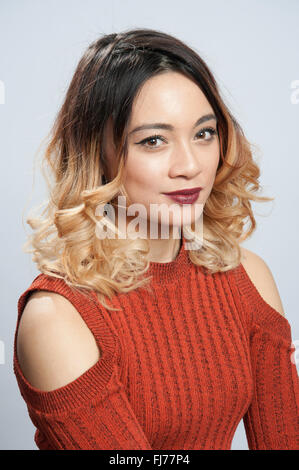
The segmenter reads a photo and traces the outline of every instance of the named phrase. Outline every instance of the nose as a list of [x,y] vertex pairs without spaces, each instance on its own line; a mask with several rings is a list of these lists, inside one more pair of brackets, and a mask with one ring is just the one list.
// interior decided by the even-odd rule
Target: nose
[[190,179],[198,174],[201,170],[201,165],[199,155],[197,149],[192,148],[186,143],[181,142],[176,148],[174,156],[172,155],[170,168],[169,169],[169,176],[173,178],[174,177],[183,176]]

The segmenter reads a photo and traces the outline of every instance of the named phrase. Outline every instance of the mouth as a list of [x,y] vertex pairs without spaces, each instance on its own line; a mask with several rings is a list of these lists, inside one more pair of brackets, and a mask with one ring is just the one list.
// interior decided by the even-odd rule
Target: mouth
[[171,192],[164,193],[162,194],[169,195],[174,195],[172,196],[181,195],[186,195],[188,196],[199,192],[199,191],[203,189],[200,187],[196,187],[194,188],[179,190]]
[[163,193],[164,194],[170,198],[175,202],[181,204],[191,204],[195,203],[198,198],[200,193],[200,189],[196,190],[198,191],[195,191],[183,194],[181,193],[177,194]]

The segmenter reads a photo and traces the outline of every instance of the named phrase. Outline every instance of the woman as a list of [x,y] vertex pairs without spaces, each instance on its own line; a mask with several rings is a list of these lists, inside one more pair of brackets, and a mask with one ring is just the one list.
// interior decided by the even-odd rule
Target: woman
[[[243,418],[249,449],[298,449],[298,418],[299,386],[293,351],[290,325],[284,314],[279,294],[270,270],[260,257],[239,245],[254,231],[256,223],[249,200],[266,201],[271,199],[255,195],[260,188],[258,180],[260,172],[242,130],[223,102],[212,74],[199,55],[178,39],[158,31],[137,29],[117,34],[109,34],[92,43],[80,60],[55,123],[45,157],[54,175],[46,217],[27,220],[34,230],[31,240],[35,261],[41,273],[19,298],[14,348],[14,371],[32,421],[36,427],[35,442],[40,449],[229,449],[238,424]],[[174,197],[164,193],[194,189],[193,195]],[[247,231],[243,230],[247,218],[252,223]],[[137,224],[135,203],[140,212]],[[160,204],[161,211],[150,210]]]

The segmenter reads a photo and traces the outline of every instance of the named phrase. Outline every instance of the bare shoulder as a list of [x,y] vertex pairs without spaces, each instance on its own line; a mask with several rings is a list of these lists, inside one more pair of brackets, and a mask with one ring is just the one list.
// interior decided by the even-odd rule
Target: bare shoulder
[[77,378],[96,363],[99,359],[100,353],[94,337],[79,313],[68,299],[58,293],[39,290],[32,293],[27,302],[21,317],[17,338],[17,358],[24,375],[31,385],[43,391],[50,391],[68,384]]
[[285,316],[285,314],[282,303],[277,286],[272,273],[269,267],[265,261],[258,255],[250,250],[240,246],[241,252],[241,262],[249,277],[263,299],[273,308],[283,316]]

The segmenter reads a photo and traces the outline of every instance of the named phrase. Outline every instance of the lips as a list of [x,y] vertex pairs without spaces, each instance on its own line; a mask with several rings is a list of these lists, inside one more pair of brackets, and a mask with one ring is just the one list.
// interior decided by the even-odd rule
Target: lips
[[193,195],[199,192],[202,188],[200,187],[196,187],[194,188],[186,189],[170,192],[166,193],[162,193],[169,196],[171,196],[184,195],[189,196]]
[[197,191],[197,192],[186,194],[172,195],[174,194],[165,194],[175,202],[181,204],[191,204],[195,203],[199,196],[200,191]]

